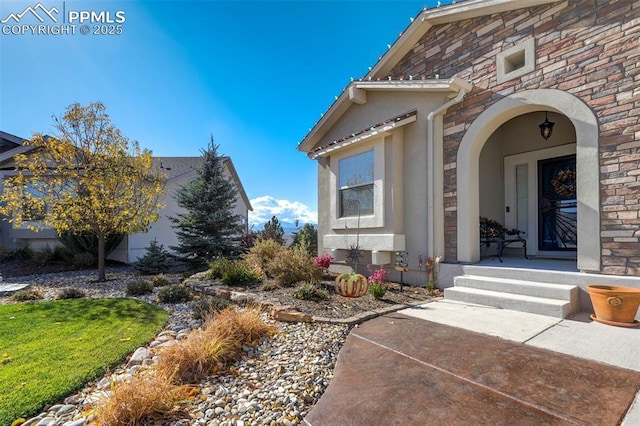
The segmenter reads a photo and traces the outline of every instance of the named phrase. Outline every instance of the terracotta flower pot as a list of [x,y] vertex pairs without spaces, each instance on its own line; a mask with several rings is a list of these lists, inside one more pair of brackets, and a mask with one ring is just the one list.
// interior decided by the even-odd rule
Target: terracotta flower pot
[[640,289],[627,287],[599,285],[588,285],[587,288],[594,308],[595,314],[594,320],[612,325],[629,327],[632,326],[640,325],[635,319],[640,303]]
[[368,289],[368,282],[366,276],[359,274],[352,274],[347,273],[339,275],[336,279],[334,287],[340,296],[356,298],[366,294]]

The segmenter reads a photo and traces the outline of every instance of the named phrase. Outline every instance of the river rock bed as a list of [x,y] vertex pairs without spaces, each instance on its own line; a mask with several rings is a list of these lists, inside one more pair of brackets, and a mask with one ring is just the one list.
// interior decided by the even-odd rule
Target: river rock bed
[[[213,375],[197,385],[199,392],[186,407],[188,418],[153,424],[224,426],[259,425],[298,425],[320,397],[331,380],[338,353],[350,329],[349,325],[308,323],[286,323],[276,322],[277,334],[263,341],[255,348],[245,347],[243,357],[234,364],[229,373]],[[154,364],[156,349],[172,340],[181,340],[192,329],[200,326],[201,322],[192,318],[188,303],[176,304],[160,304],[170,315],[169,325],[150,344],[135,351],[128,362],[100,379],[87,385],[80,391],[23,423],[26,426],[77,426],[91,424],[90,408],[108,394],[112,382],[124,380]],[[141,278],[126,267],[107,271],[108,282],[95,283],[95,271],[85,271],[15,277],[4,281],[29,283],[43,291],[46,299],[52,299],[59,290],[66,287],[81,288],[90,297],[124,297],[127,282]],[[157,297],[157,288],[153,294],[136,298],[152,302]],[[180,282],[181,276],[167,276],[171,282]],[[0,303],[6,303],[9,299],[3,298]],[[265,313],[265,321],[270,321]]]

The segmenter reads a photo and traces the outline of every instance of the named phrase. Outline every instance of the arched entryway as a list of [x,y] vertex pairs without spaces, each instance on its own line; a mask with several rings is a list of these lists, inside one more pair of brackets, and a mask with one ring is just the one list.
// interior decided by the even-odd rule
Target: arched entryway
[[600,271],[600,246],[599,229],[600,219],[599,194],[598,125],[594,113],[578,98],[568,93],[553,89],[540,89],[521,92],[509,96],[497,102],[480,115],[467,130],[459,148],[457,156],[457,245],[458,263],[474,263],[479,261],[480,255],[478,218],[480,214],[480,153],[492,134],[505,123],[517,117],[538,111],[551,111],[565,116],[573,125],[575,132],[575,147],[577,179],[577,266],[580,271]]

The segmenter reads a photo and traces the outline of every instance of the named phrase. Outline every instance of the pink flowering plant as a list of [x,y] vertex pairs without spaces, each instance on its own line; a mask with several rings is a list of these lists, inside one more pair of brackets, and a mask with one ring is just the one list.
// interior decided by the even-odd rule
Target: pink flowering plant
[[385,268],[381,266],[376,270],[372,265],[368,265],[367,268],[370,274],[368,278],[369,282],[373,282],[377,283],[382,284],[387,281],[390,274]]
[[372,296],[377,300],[383,298],[388,288],[385,283],[388,278],[390,274],[385,268],[381,266],[376,270],[372,265],[368,265],[367,268],[370,274],[368,278],[369,282],[369,290]]
[[331,255],[327,253],[323,253],[323,254],[314,258],[314,265],[322,269],[324,274],[326,275],[328,270],[334,259]]

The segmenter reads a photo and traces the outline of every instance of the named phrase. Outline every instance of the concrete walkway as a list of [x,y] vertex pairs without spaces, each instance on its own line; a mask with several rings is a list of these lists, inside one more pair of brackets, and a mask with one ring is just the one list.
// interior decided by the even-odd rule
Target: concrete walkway
[[489,307],[451,302],[442,300],[379,317],[353,329],[339,355],[334,377],[324,395],[305,419],[307,425],[382,425],[407,424],[452,425],[485,424],[498,425],[549,424],[554,425],[575,424],[640,426],[640,328],[619,328],[592,322],[586,313],[564,320]]

